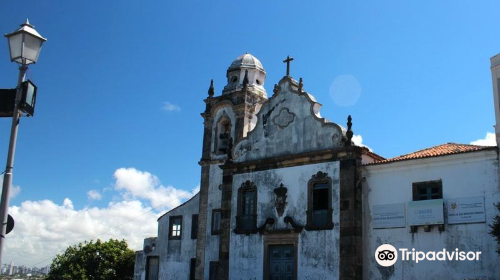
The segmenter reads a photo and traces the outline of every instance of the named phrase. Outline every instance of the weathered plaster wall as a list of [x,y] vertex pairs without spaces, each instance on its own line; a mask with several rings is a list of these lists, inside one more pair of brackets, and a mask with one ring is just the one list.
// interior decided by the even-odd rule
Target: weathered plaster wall
[[279,156],[296,154],[306,152],[316,151],[340,147],[343,135],[342,128],[336,124],[328,122],[324,119],[319,118],[319,108],[321,105],[315,101],[314,97],[304,92],[299,93],[297,83],[290,78],[284,77],[279,84],[281,90],[265,103],[262,106],[256,117],[257,123],[254,129],[246,135],[248,136],[235,145],[233,152],[233,158],[235,162],[242,162]]
[[210,261],[218,261],[219,255],[219,235],[211,235],[212,223],[212,210],[221,208],[221,191],[219,187],[222,183],[222,171],[217,164],[212,164],[210,170],[210,180],[208,193],[207,212],[207,225],[205,235],[206,233],[205,256],[205,268],[204,272],[205,278],[203,279],[208,279],[209,275],[209,265]]
[[145,280],[145,271],[146,261],[146,257],[143,251],[142,250],[140,251],[136,251],[135,257],[134,274],[133,279],[136,280]]
[[[283,220],[286,216],[291,216],[298,225],[306,225],[307,185],[311,177],[319,171],[326,172],[333,182],[332,195],[334,230],[310,231],[303,230],[299,235],[298,256],[298,279],[338,279],[339,237],[339,162],[323,163],[234,175],[233,179],[231,223],[230,262],[230,272],[229,279],[262,279],[264,271],[264,251],[263,236],[259,234],[236,234],[232,231],[236,226],[237,200],[238,188],[247,180],[253,181],[257,188],[257,227],[261,226],[267,218],[274,218],[276,222],[272,229],[276,230],[290,228]],[[287,206],[283,215],[279,218],[274,204],[275,195],[273,190],[282,184],[288,188],[287,199]]]
[[[497,279],[500,275],[500,258],[495,251],[496,243],[488,233],[493,217],[498,214],[493,204],[500,201],[499,176],[497,154],[493,151],[487,151],[407,161],[381,165],[368,166],[364,167],[364,175],[367,179],[363,184],[364,211],[363,215],[364,225],[364,279]],[[437,226],[433,226],[431,232],[424,232],[423,227],[419,227],[417,233],[410,233],[410,227],[389,229],[372,229],[371,209],[374,205],[400,203],[412,201],[412,183],[433,180],[442,179],[443,199],[484,196],[485,200],[486,223],[448,225],[445,211],[445,231],[440,233]],[[410,261],[400,261],[401,255],[394,266],[386,268],[378,265],[373,256],[378,246],[385,243],[391,244],[396,248],[407,248],[425,252],[445,249],[451,251],[457,248],[461,251],[482,251],[480,261],[424,261],[417,263]]]
[[[146,260],[148,256],[159,256],[160,264],[160,279],[164,280],[173,279],[177,280],[182,279],[189,279],[190,265],[190,259],[196,257],[196,239],[191,239],[191,220],[193,214],[198,214],[199,204],[199,195],[197,194],[190,200],[160,217],[158,221],[158,237],[145,239],[144,247],[149,246],[154,249],[147,255],[143,250],[143,263],[142,267],[146,267]],[[174,216],[179,216],[183,215],[181,230],[181,240],[169,240],[169,217]],[[137,280],[145,278],[145,271],[141,269],[143,278],[136,278]],[[138,267],[137,261],[139,255],[136,253],[136,270]]]

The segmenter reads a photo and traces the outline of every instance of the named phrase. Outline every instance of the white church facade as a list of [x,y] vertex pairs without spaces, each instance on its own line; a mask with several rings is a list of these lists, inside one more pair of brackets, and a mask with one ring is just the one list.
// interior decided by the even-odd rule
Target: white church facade
[[[343,279],[498,279],[500,275],[500,260],[495,239],[489,235],[489,226],[498,212],[494,204],[500,201],[498,148],[449,143],[390,159],[386,159],[354,144],[351,117],[346,117],[346,128],[323,118],[320,114],[321,105],[305,90],[301,79],[297,81],[287,74],[275,85],[271,97],[264,88],[266,73],[260,61],[249,53],[236,58],[227,71],[227,83],[221,95],[216,97],[212,83],[205,100],[203,149],[200,164],[202,168],[200,192],[183,204],[158,218],[158,237],[145,238],[143,250],[136,253],[134,280],[180,279]],[[481,252],[479,260],[423,260],[418,263],[410,258],[412,249],[418,251]],[[381,244],[390,244],[396,248],[397,260],[392,266],[380,266],[375,257]],[[492,65],[496,119],[500,125],[499,99],[500,57],[493,57]],[[497,124],[497,138],[500,136],[500,128]]]

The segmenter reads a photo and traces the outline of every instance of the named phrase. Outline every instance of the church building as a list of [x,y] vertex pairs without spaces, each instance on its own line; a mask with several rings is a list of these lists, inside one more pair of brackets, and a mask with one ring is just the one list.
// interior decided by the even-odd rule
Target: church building
[[[489,226],[498,212],[493,204],[500,201],[498,147],[489,147],[448,143],[387,160],[364,147],[354,146],[351,115],[337,124],[320,116],[321,105],[304,87],[302,79],[296,80],[289,75],[290,56],[286,60],[287,72],[270,93],[265,91],[266,73],[261,61],[247,53],[233,61],[227,70],[227,84],[220,95],[216,95],[212,82],[205,100],[203,146],[201,160],[201,181],[199,194],[158,218],[158,237],[145,238],[143,250],[136,253],[134,280],[241,279],[313,280],[327,279],[356,280],[369,279],[497,279],[500,274],[500,260],[494,238],[488,234]],[[404,260],[404,251],[391,266],[379,265],[375,258],[381,244],[390,244],[396,248],[421,251],[481,251],[480,259],[473,261],[420,261]],[[497,123],[500,124],[499,96],[500,56],[491,58]],[[500,126],[496,125],[497,138],[500,136]]]

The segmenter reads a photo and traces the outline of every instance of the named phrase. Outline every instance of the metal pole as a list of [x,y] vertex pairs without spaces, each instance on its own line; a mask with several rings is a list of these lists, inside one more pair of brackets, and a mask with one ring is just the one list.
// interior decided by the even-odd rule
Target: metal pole
[[10,197],[10,191],[12,182],[12,178],[14,158],[20,115],[18,106],[21,98],[21,84],[24,80],[25,74],[27,69],[28,69],[27,65],[23,63],[19,68],[19,73],[16,96],[13,115],[7,162],[3,180],[3,184],[2,191],[0,207],[0,263],[2,263],[2,256],[5,239],[7,225],[9,201]]

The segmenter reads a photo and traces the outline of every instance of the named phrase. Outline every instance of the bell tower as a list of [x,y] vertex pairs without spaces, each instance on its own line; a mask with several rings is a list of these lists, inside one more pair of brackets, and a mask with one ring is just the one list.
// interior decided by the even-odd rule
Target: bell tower
[[[208,256],[210,250],[206,246],[211,246],[215,243],[221,245],[218,257],[220,264],[219,271],[224,275],[229,256],[225,254],[225,244],[229,244],[227,234],[213,235],[210,221],[213,210],[230,209],[226,204],[231,202],[224,196],[231,195],[231,193],[220,189],[224,182],[222,170],[219,166],[231,158],[230,154],[232,146],[246,136],[255,126],[257,121],[256,114],[267,99],[267,94],[264,88],[266,73],[260,61],[250,53],[245,53],[234,60],[228,68],[226,74],[227,82],[220,96],[215,96],[214,83],[212,79],[208,92],[208,97],[203,101],[207,104],[205,111],[201,114],[204,120],[204,130],[202,156],[199,163],[202,167],[200,189],[200,198],[198,222],[198,231],[195,279],[205,279],[210,269],[210,260],[213,264],[213,257]],[[221,230],[229,226],[229,218],[231,214],[221,211]]]

